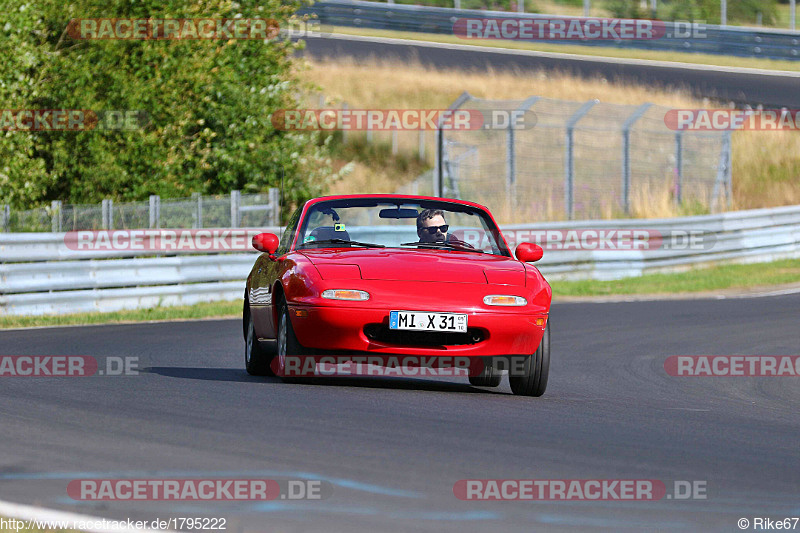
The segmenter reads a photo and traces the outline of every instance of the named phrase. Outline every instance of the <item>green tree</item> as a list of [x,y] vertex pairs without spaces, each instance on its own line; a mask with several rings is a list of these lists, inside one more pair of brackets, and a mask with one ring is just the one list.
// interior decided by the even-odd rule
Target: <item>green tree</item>
[[212,194],[238,189],[252,193],[277,184],[284,169],[286,201],[291,204],[320,193],[326,180],[334,179],[325,142],[318,133],[276,131],[269,117],[277,109],[297,107],[295,96],[305,90],[293,72],[293,50],[298,46],[287,39],[251,40],[74,40],[65,29],[71,19],[100,18],[272,18],[284,25],[305,0],[137,0],[43,0],[27,3],[22,0],[0,0],[0,32],[0,108],[123,110],[142,110],[149,117],[146,126],[136,131],[98,130],[71,132],[0,132],[0,201],[22,208],[57,199],[73,202],[97,202],[106,197],[122,200],[140,200],[153,193],[168,197],[188,196],[192,192]]

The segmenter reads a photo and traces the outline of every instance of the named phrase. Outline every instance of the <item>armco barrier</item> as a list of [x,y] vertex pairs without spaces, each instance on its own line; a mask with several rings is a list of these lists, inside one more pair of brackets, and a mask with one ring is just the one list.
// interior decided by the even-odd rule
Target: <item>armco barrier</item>
[[[23,234],[0,234],[0,315],[38,315],[143,308],[240,299],[244,291],[244,281],[258,253],[192,254],[185,253],[155,256],[152,252],[80,252],[69,250],[64,243],[64,234],[27,233]],[[635,219],[559,222],[503,226],[503,232],[582,229],[655,230],[665,234],[672,231],[698,231],[711,245],[704,249],[604,250],[546,250],[543,259],[536,264],[548,279],[594,279],[607,280],[641,275],[647,272],[673,272],[718,262],[762,262],[788,258],[800,258],[800,205],[720,214],[666,219]],[[278,228],[264,228],[264,231],[278,232]]]
[[[622,47],[667,51],[676,51],[780,59],[800,59],[800,32],[761,28],[702,25],[701,34],[689,29],[688,23],[665,22],[665,34],[662,38],[650,40],[590,40],[572,41],[572,43],[591,46]],[[453,34],[453,25],[459,18],[554,18],[550,15],[523,14],[511,12],[473,10],[394,4],[354,0],[318,2],[300,12],[316,15],[322,25],[447,34]],[[464,44],[477,44],[474,40],[465,39]],[[560,41],[541,41],[546,42],[564,42]]]

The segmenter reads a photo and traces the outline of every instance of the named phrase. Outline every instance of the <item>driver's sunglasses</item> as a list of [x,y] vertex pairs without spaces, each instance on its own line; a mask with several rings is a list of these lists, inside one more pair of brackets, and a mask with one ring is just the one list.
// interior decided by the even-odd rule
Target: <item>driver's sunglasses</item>
[[425,230],[430,234],[434,234],[439,230],[443,233],[447,233],[449,228],[449,225],[442,225],[440,226],[431,226],[423,228]]

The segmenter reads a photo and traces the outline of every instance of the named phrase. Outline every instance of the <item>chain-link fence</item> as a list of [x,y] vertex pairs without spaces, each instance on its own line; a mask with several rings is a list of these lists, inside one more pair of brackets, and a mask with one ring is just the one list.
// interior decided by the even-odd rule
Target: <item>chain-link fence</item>
[[100,204],[63,204],[59,201],[53,201],[50,207],[27,210],[11,210],[8,205],[0,205],[0,230],[7,232],[62,232],[78,230],[172,228],[225,228],[279,226],[280,206],[279,190],[271,187],[266,193],[252,194],[242,194],[236,190],[228,196],[203,196],[197,193],[187,198],[162,199],[156,195],[151,196],[147,202],[115,202],[106,199]]
[[518,101],[494,101],[475,98],[465,92],[450,108],[480,111],[487,118],[497,111],[525,113],[524,128],[485,128],[473,130],[440,129],[434,190],[437,195],[475,201],[487,205],[504,222],[645,216],[660,204],[690,205],[696,212],[715,211],[731,199],[731,153],[730,132],[675,131],[667,128],[664,119],[667,108],[649,104],[638,106],[601,103],[597,101],[577,102],[532,97]]

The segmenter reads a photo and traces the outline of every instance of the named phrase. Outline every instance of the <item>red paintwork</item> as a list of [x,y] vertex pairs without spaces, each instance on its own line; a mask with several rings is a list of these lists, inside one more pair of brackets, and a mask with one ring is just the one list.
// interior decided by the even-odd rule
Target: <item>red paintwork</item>
[[[248,277],[246,293],[259,339],[275,339],[279,298],[285,298],[290,310],[301,308],[309,312],[305,318],[289,314],[299,342],[306,347],[325,350],[418,355],[440,354],[470,356],[489,356],[534,353],[540,342],[545,327],[535,325],[535,318],[548,318],[552,290],[537,269],[512,257],[445,250],[348,248],[295,250],[294,241],[288,253],[274,260],[262,253]],[[390,310],[413,310],[469,313],[468,328],[479,328],[486,337],[480,343],[433,348],[387,344],[368,339],[363,330],[365,325],[387,323]],[[429,197],[389,195],[350,195],[319,198],[307,202],[302,213],[300,226],[310,206],[321,201],[348,198],[398,199],[444,201],[468,205],[487,212],[486,208],[470,202]],[[324,289],[355,289],[368,291],[372,297],[367,301],[338,301],[320,298]],[[484,305],[483,297],[492,294],[519,295],[527,299],[529,305],[521,307],[498,307]]]
[[540,260],[543,256],[543,248],[537,244],[533,243],[523,242],[518,245],[514,255],[521,261],[528,262],[534,262]]
[[252,240],[252,246],[257,250],[271,254],[275,252],[279,245],[279,240],[277,236],[271,233],[260,233],[262,234],[255,235]]

